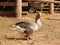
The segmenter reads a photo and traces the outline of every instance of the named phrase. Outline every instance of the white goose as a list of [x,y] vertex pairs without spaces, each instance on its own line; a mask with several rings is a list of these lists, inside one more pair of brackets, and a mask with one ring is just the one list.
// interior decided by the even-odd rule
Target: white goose
[[35,22],[31,21],[25,21],[19,22],[14,25],[11,26],[16,27],[13,29],[17,29],[20,30],[20,31],[25,33],[26,35],[25,36],[27,40],[31,38],[30,37],[33,33],[35,31],[39,30],[42,24],[41,23],[40,19],[41,13],[37,13],[36,17],[35,18]]

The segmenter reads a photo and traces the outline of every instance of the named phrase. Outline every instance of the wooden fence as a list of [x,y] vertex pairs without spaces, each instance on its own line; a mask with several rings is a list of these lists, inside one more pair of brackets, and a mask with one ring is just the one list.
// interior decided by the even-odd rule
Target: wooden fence
[[28,6],[28,2],[22,2],[22,0],[17,0],[17,2],[0,2],[0,6],[6,7],[7,6],[16,6],[16,13],[17,17],[19,17],[20,18],[22,14],[22,6]]
[[[20,0],[17,0],[17,2],[0,2],[0,6],[16,6],[16,10],[17,14],[16,12],[17,16],[17,17],[21,17],[22,9],[21,11],[23,5],[24,6],[28,6],[28,3],[33,1],[36,2],[41,2],[46,3],[50,3],[50,8],[46,8],[46,9],[50,9],[50,13],[53,14],[54,14],[54,4],[60,4],[60,1],[55,1],[53,0],[47,1],[35,0],[31,0],[27,2],[22,2],[22,0],[18,1]],[[58,9],[60,9],[59,7]],[[19,13],[18,14],[18,12],[19,12]]]

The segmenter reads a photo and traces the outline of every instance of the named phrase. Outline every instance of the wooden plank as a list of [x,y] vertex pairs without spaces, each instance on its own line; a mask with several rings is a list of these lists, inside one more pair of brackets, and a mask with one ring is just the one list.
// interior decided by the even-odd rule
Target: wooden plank
[[60,11],[55,11],[59,13],[60,13]]
[[16,5],[16,13],[15,13],[17,17],[17,18],[21,18],[22,16],[22,0],[17,0]]
[[[42,8],[43,9],[50,9],[48,8]],[[41,9],[41,8],[37,8],[37,9]]]
[[28,0],[29,2],[33,2],[31,1],[35,2],[39,2],[50,3],[55,3],[60,4],[60,1],[52,1],[50,0],[50,1],[38,0]]
[[60,8],[53,8],[59,10],[60,10]]
[[23,10],[22,15],[27,15],[28,13],[28,11],[24,11]]
[[16,4],[16,2],[0,2],[0,6],[15,6]]
[[[53,16],[54,12],[54,3],[50,3],[50,12]],[[50,0],[53,1],[55,0]]]
[[[56,6],[60,7],[60,5],[54,5],[56,8]],[[51,5],[47,5],[45,6],[44,4],[44,7],[48,6],[49,7]]]
[[51,3],[55,3],[60,4],[60,1],[42,1],[40,2]]
[[41,11],[44,13],[48,13],[50,11]]
[[28,6],[28,2],[22,2],[22,6]]
[[48,13],[50,11],[41,11],[44,13]]
[[[0,2],[0,6],[16,6],[16,2]],[[22,6],[28,6],[28,2],[22,2]]]
[[[58,10],[59,9],[60,11],[60,8],[53,8]],[[41,8],[44,9],[51,9],[49,8]],[[40,7],[39,9],[41,9]]]

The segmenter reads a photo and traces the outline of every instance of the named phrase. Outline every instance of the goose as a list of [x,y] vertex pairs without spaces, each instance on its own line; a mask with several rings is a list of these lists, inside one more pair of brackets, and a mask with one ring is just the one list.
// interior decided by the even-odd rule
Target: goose
[[35,18],[35,21],[29,21],[31,20],[19,22],[11,26],[16,28],[13,29],[17,29],[25,34],[26,34],[25,37],[26,40],[30,40],[31,39],[30,36],[34,33],[32,32],[36,31],[40,29],[42,25],[40,19],[41,15],[41,11],[40,13],[38,12]]

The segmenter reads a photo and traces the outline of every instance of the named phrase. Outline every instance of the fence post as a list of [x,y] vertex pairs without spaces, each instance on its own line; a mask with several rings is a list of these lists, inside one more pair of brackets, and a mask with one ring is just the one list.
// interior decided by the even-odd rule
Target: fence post
[[17,18],[21,18],[22,16],[22,0],[16,0],[16,14]]
[[[54,14],[54,3],[50,3],[50,12],[53,16]],[[53,1],[55,0],[50,0]]]

